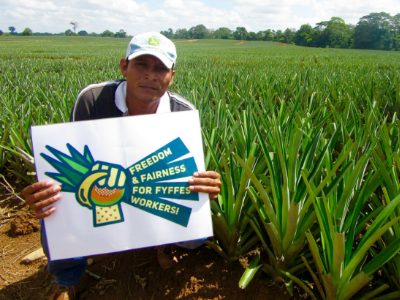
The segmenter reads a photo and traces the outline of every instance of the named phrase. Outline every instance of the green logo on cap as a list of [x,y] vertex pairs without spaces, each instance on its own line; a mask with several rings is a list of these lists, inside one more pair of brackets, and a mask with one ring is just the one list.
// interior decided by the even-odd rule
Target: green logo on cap
[[152,46],[159,46],[160,44],[160,40],[155,37],[150,37],[148,40],[148,44]]

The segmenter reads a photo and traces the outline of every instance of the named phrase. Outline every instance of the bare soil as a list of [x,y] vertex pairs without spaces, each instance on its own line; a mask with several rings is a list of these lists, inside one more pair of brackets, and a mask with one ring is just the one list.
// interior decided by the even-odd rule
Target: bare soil
[[[183,249],[175,246],[168,246],[165,253],[169,256],[172,263],[171,267],[167,269],[161,268],[158,262],[155,248],[151,248],[129,251],[108,255],[94,257],[93,261],[78,288],[78,299],[253,299],[292,299],[283,288],[273,284],[262,274],[257,275],[246,290],[238,289],[238,282],[244,270],[243,266],[240,262],[228,263],[212,250],[204,246],[194,250]],[[10,200],[5,201],[0,199],[0,299],[48,299],[55,288],[51,277],[46,270],[47,261],[44,257],[30,264],[21,263],[22,258],[40,247],[39,224],[23,205],[10,205]],[[15,198],[13,203],[19,203]]]

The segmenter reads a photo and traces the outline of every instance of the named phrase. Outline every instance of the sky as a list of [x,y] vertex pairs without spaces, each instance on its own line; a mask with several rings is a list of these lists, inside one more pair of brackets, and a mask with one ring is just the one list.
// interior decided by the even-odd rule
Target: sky
[[220,0],[166,0],[162,1],[120,0],[15,0],[0,0],[0,30],[7,33],[10,26],[14,26],[17,32],[22,32],[27,26],[34,32],[41,32],[60,33],[72,28],[71,22],[77,22],[78,26],[76,31],[85,30],[89,33],[93,32],[100,33],[106,30],[116,32],[122,29],[130,35],[146,31],[159,31],[171,28],[175,31],[181,28],[188,29],[199,24],[203,24],[209,29],[217,29],[222,26],[234,30],[238,27],[244,27],[249,31],[259,31],[268,29],[281,30],[288,28],[299,29],[302,24],[308,24],[312,26],[321,21],[327,21],[333,16],[342,18],[348,24],[356,25],[360,18],[374,12],[386,12],[393,16],[400,13],[400,0],[276,0],[236,0],[232,1]]

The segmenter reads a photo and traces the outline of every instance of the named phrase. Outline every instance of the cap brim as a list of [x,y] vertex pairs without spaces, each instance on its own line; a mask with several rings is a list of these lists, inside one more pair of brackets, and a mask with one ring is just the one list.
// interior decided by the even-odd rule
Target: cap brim
[[158,52],[147,50],[145,51],[137,51],[131,54],[126,58],[129,60],[131,60],[137,57],[145,55],[150,55],[154,56],[160,60],[168,69],[171,69],[174,63],[164,55]]

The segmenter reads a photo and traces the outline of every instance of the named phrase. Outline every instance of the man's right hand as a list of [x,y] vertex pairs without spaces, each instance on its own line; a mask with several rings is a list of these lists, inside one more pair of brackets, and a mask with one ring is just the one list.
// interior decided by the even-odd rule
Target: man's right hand
[[47,217],[53,213],[56,209],[52,205],[60,199],[61,186],[55,185],[53,181],[39,181],[28,186],[23,189],[21,195],[25,199],[26,203],[35,214],[37,218],[41,219]]

